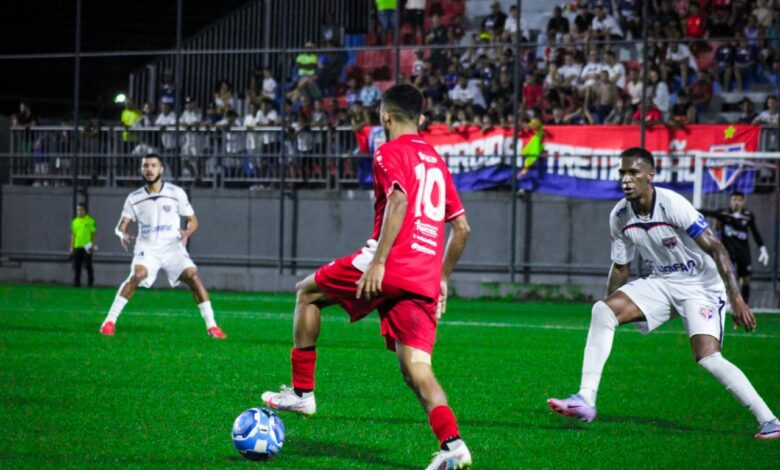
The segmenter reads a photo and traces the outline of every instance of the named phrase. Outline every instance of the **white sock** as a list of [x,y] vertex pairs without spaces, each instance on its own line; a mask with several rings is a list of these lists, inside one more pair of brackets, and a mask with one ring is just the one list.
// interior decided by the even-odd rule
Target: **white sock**
[[729,391],[745,406],[752,412],[760,424],[776,419],[764,401],[759,395],[742,371],[732,363],[727,360],[718,352],[703,358],[697,363],[717,378],[720,383]]
[[108,315],[103,323],[110,322],[115,323],[122,312],[124,308],[127,304],[129,300],[117,294],[110,308]]
[[206,301],[199,304],[198,307],[200,310],[201,315],[206,323],[207,329],[217,326],[214,318],[214,314],[211,303],[210,301]]
[[611,308],[602,300],[593,305],[591,322],[584,354],[580,389],[578,393],[589,406],[595,406],[598,389],[603,369],[611,351],[614,335],[618,322]]

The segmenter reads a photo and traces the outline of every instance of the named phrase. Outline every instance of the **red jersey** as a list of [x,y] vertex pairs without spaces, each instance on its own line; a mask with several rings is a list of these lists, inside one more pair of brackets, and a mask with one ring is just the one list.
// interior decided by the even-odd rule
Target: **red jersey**
[[374,155],[373,168],[375,195],[375,218],[372,239],[379,240],[388,196],[395,190],[401,190],[406,194],[408,205],[402,226],[387,259],[384,282],[409,292],[436,300],[439,294],[444,251],[446,242],[445,223],[465,213],[446,164],[433,147],[426,143],[417,134],[408,134],[399,137],[379,147]]
[[699,15],[695,16],[691,15],[686,18],[686,37],[695,37],[693,38],[703,37],[706,31],[705,20],[703,16]]

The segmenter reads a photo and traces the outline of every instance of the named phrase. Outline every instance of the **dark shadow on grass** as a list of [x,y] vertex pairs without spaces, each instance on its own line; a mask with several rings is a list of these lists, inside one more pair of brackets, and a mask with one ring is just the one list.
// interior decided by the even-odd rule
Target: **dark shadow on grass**
[[[321,420],[343,421],[352,422],[363,422],[371,424],[408,425],[424,425],[428,423],[425,417],[422,413],[419,419],[410,418],[374,417],[338,416],[333,415],[320,417]],[[470,427],[479,428],[484,427],[488,428],[493,427],[515,429],[529,426],[516,421],[503,421],[469,420],[458,420],[459,425],[463,427]]]
[[392,461],[384,458],[380,455],[386,451],[384,449],[352,443],[329,442],[310,439],[296,439],[287,450],[291,453],[308,457],[322,457],[329,458],[346,459],[367,464],[377,464],[395,468],[416,469],[420,467]]
[[[78,327],[65,327],[43,326],[34,326],[12,325],[6,325],[2,328],[6,331],[32,332],[41,333],[80,333],[86,331],[82,328]],[[95,329],[95,333],[97,333],[97,329]]]
[[740,435],[744,433],[731,430],[712,428],[705,428],[693,427],[678,423],[662,419],[632,416],[603,416],[598,418],[599,421],[607,423],[630,424],[645,426],[653,426],[661,429],[681,432],[714,434],[729,435]]

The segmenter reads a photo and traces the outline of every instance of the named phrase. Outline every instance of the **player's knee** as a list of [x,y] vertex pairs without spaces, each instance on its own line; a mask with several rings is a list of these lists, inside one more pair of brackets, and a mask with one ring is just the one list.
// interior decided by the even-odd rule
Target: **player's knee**
[[148,271],[144,268],[137,268],[130,277],[129,281],[133,284],[138,285],[145,280],[148,276]]
[[181,276],[183,280],[191,284],[200,281],[199,272],[195,269],[190,268],[183,271]]
[[615,329],[619,323],[615,313],[609,305],[603,301],[598,301],[593,305],[592,310],[591,324],[606,327],[611,329]]
[[719,351],[711,354],[700,356],[696,354],[696,363],[706,370],[711,373],[718,368],[721,363],[725,361],[725,360]]

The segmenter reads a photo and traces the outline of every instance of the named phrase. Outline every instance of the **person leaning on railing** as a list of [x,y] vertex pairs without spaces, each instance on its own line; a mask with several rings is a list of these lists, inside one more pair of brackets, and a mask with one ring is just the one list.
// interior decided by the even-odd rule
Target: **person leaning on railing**
[[127,98],[125,102],[123,110],[120,117],[120,120],[125,129],[122,134],[122,140],[125,144],[125,151],[128,152],[131,150],[128,145],[136,140],[136,136],[129,130],[135,123],[141,119],[143,115],[141,111],[135,107],[135,103],[131,98]]

